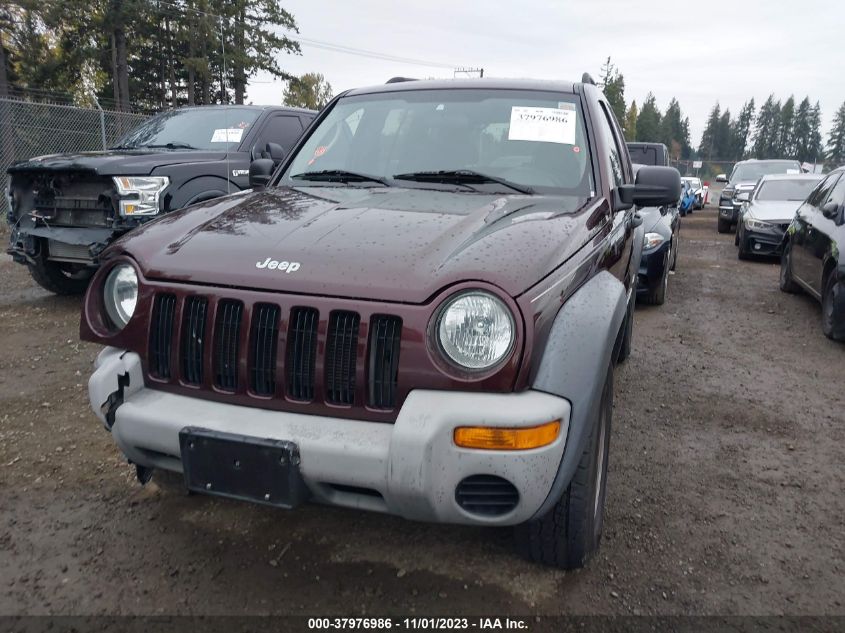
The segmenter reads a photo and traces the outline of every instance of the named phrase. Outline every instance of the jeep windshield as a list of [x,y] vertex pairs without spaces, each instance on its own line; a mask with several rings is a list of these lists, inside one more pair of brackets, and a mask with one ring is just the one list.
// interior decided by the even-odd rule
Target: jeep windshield
[[761,177],[765,175],[793,173],[798,174],[802,172],[800,166],[797,162],[785,161],[763,161],[751,163],[738,164],[734,169],[729,180],[731,183],[756,181]]
[[521,195],[543,194],[567,197],[565,208],[577,208],[591,195],[593,188],[589,146],[587,142],[579,98],[575,95],[537,91],[474,89],[434,90],[412,90],[352,96],[340,99],[303,145],[278,183],[290,187],[357,187],[388,186]]
[[146,121],[122,138],[112,149],[138,149],[151,148],[175,150],[198,149],[223,151],[236,148],[260,113],[260,109],[237,107],[213,107],[211,108],[189,108],[164,112]]

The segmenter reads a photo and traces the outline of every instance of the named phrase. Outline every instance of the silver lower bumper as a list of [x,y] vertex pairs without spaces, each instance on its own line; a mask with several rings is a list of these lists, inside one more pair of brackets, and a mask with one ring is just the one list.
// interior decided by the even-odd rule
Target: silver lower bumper
[[[186,426],[296,443],[300,449],[302,477],[315,499],[331,504],[387,512],[415,520],[488,525],[512,525],[530,519],[545,501],[554,480],[565,448],[571,408],[567,400],[537,391],[503,394],[415,390],[408,395],[394,424],[370,422],[266,410],[177,395],[145,388],[138,355],[108,347],[98,357],[95,371],[89,381],[89,395],[93,410],[105,424],[104,404],[118,388],[118,376],[129,375],[129,384],[124,387],[123,404],[117,409],[111,431],[118,446],[133,463],[181,472],[179,433]],[[476,425],[517,427],[535,426],[558,418],[562,429],[554,442],[542,448],[525,451],[493,451],[464,449],[453,444],[455,426]],[[502,516],[489,517],[468,513],[456,503],[455,490],[459,482],[470,475],[497,475],[510,481],[519,491],[519,501],[514,509]],[[365,489],[379,494],[358,494],[348,487]]]

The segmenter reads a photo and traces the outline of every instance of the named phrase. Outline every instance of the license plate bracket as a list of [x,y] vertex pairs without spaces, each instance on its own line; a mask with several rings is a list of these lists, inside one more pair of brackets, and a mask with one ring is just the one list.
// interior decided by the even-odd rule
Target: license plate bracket
[[289,509],[301,504],[308,498],[308,490],[301,476],[299,448],[294,442],[233,434],[196,427],[185,427],[180,431],[179,438],[184,477],[187,488],[196,492],[264,504]]

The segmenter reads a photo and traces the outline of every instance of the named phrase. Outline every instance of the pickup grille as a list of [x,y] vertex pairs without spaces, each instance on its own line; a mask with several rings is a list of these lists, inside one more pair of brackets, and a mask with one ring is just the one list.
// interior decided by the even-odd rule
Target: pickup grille
[[18,172],[12,175],[16,187],[29,189],[32,193],[32,209],[20,209],[18,213],[32,211],[54,226],[89,227],[110,227],[115,214],[112,200],[114,195],[114,186],[111,178],[99,176],[88,172]]
[[192,295],[182,297],[169,293],[157,293],[151,314],[147,372],[154,382],[204,388],[219,399],[229,394],[238,402],[259,406],[269,398],[279,404],[277,408],[301,410],[305,404],[389,412],[399,405],[399,355],[403,320],[393,315],[370,315],[365,318],[358,312],[346,310],[319,312],[317,308]]

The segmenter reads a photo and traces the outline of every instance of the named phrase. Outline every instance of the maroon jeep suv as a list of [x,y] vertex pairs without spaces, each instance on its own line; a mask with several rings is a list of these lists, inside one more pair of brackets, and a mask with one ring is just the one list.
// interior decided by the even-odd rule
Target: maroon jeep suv
[[406,81],[345,92],[323,110],[280,166],[259,158],[250,167],[253,190],[191,206],[144,225],[109,248],[85,298],[81,323],[81,338],[105,345],[89,383],[90,404],[144,483],[158,474],[181,473],[187,490],[290,508],[308,500],[394,514],[415,520],[516,527],[517,548],[530,559],[568,568],[582,566],[599,545],[603,519],[615,365],[630,349],[634,287],[642,243],[635,207],[675,203],[681,190],[678,172],[667,167],[643,167],[634,180],[622,133],[600,91],[587,76],[579,83],[504,80]]

